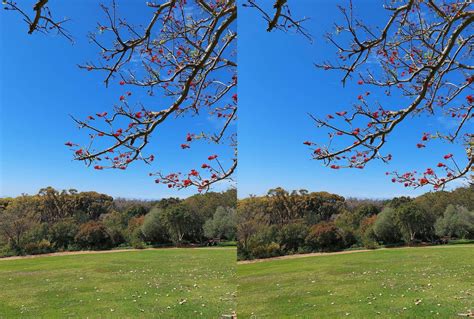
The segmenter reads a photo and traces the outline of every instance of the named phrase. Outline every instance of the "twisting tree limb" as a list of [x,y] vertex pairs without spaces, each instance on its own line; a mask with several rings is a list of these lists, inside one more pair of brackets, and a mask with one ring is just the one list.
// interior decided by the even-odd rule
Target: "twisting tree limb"
[[3,3],[5,10],[17,11],[21,16],[22,14],[24,21],[29,25],[28,34],[31,34],[37,31],[44,33],[48,33],[52,30],[54,30],[59,34],[65,37],[72,42],[73,40],[71,35],[61,26],[70,19],[65,19],[58,21],[54,20],[48,5],[48,0],[38,0],[36,4],[33,6],[34,16],[28,15],[24,10],[19,7],[15,1],[9,0],[4,0]]
[[[308,20],[308,18],[304,18],[297,20],[292,17],[291,12],[286,0],[275,0],[275,3],[273,5],[274,13],[269,13],[263,8],[261,4],[257,4],[258,0],[247,0],[247,2],[242,4],[245,7],[253,8],[259,11],[262,16],[268,23],[267,31],[270,32],[274,30],[280,30],[285,32],[293,30],[295,32],[302,35],[312,42],[312,37],[308,31],[303,25],[304,22]],[[261,0],[260,3],[264,3]]]

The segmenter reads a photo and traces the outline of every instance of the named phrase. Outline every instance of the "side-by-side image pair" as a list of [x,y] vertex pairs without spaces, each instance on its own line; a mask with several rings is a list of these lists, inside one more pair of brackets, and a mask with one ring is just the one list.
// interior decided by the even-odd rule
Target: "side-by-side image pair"
[[464,0],[317,0],[206,0],[106,1],[3,0],[1,13],[0,112],[0,279],[0,318],[467,318],[474,316],[474,3]]

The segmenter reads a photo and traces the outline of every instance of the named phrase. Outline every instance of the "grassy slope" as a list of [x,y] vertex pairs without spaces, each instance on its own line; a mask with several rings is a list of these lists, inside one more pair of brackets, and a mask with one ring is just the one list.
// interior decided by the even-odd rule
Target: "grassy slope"
[[[474,244],[454,246],[382,250],[343,255],[322,256],[293,259],[267,261],[258,263],[238,265],[237,271],[239,286],[238,312],[240,318],[249,318],[253,313],[258,318],[400,318],[460,318],[457,314],[474,308]],[[416,299],[421,299],[421,303],[415,304]]]
[[[235,309],[235,248],[218,248],[216,249],[172,249],[122,252],[106,254],[77,255],[45,257],[18,260],[0,261],[0,318],[123,318],[217,318],[222,314],[228,314]],[[179,304],[182,299],[186,299],[185,303]]]

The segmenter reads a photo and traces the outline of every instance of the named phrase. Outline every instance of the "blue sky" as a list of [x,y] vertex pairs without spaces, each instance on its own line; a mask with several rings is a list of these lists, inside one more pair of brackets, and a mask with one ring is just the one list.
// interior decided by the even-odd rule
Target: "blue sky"
[[[417,150],[416,145],[424,132],[431,132],[452,124],[441,117],[415,118],[404,124],[389,138],[385,151],[395,156],[390,166],[376,161],[363,170],[333,170],[325,167],[319,162],[310,159],[310,152],[302,143],[306,140],[327,142],[327,134],[317,130],[308,116],[308,112],[320,117],[337,111],[346,110],[355,102],[360,89],[354,81],[342,89],[340,73],[319,70],[312,66],[314,62],[323,62],[334,55],[335,49],[322,38],[325,33],[334,30],[334,21],[343,22],[335,4],[343,4],[348,2],[321,0],[301,0],[291,2],[292,13],[295,18],[306,16],[312,18],[305,24],[316,41],[312,44],[302,36],[280,32],[267,33],[265,22],[256,10],[243,8],[239,12],[239,43],[238,47],[239,57],[239,156],[238,191],[239,197],[265,194],[268,189],[280,186],[290,190],[303,188],[313,191],[325,190],[346,196],[384,198],[400,195],[414,196],[430,190],[429,188],[407,189],[399,184],[393,184],[384,173],[389,170],[405,171],[414,169],[423,170],[430,166],[434,167],[446,153],[462,154],[462,147],[435,143],[425,149]],[[356,10],[366,22],[381,26],[386,18],[380,2],[368,1],[354,1]],[[403,103],[403,100],[391,99],[389,103]]]
[[[265,22],[256,11],[239,7],[238,29],[239,97],[239,167],[237,175],[239,197],[265,194],[269,188],[280,186],[290,189],[324,190],[347,196],[382,198],[398,195],[416,195],[429,190],[428,188],[413,191],[392,183],[383,173],[388,170],[424,169],[429,165],[435,165],[443,155],[449,152],[459,154],[461,149],[452,146],[426,148],[420,151],[414,147],[422,133],[452,124],[440,118],[417,118],[401,126],[388,142],[386,151],[395,155],[391,166],[376,162],[362,170],[331,170],[310,159],[310,154],[302,141],[326,139],[325,133],[316,130],[307,112],[321,116],[348,108],[359,93],[357,85],[349,83],[343,91],[340,81],[340,74],[314,69],[313,62],[323,61],[334,54],[334,48],[323,40],[322,35],[333,28],[334,20],[340,18],[335,1],[299,0],[292,3],[293,16],[300,17],[305,15],[312,18],[305,24],[316,40],[311,44],[301,36],[279,32],[267,33]],[[115,82],[107,90],[102,82],[103,74],[78,70],[77,64],[95,59],[98,51],[86,39],[87,31],[95,31],[96,22],[104,18],[95,0],[67,3],[55,2],[55,17],[69,16],[72,20],[67,26],[77,42],[73,45],[63,38],[38,34],[28,35],[26,26],[17,14],[1,11],[0,28],[9,31],[0,33],[0,46],[2,50],[0,69],[0,196],[14,196],[23,193],[36,193],[38,189],[49,185],[61,189],[94,190],[116,196],[135,198],[157,198],[171,196],[187,196],[195,190],[176,191],[154,184],[148,173],[156,170],[157,165],[150,167],[140,163],[134,164],[126,171],[96,171],[72,160],[72,153],[63,145],[67,140],[79,141],[85,137],[69,118],[69,113],[81,118],[102,111],[109,111],[123,91]],[[202,163],[202,159],[210,153],[206,144],[194,147],[192,152],[183,152],[179,147],[187,132],[215,124],[188,118],[169,122],[154,134],[151,152],[157,155],[157,164],[165,172],[179,171]],[[384,22],[383,10],[372,1],[357,1],[356,9],[372,23],[379,25]],[[135,20],[151,16],[151,9],[131,1],[119,1],[120,10],[128,19]],[[144,91],[134,90],[134,102],[146,98]],[[25,8],[30,8],[35,1],[27,1]],[[214,190],[224,189],[228,185],[219,185]]]
[[[206,158],[217,151],[206,144],[195,143],[192,151],[182,151],[179,145],[185,141],[186,133],[201,130],[209,125],[216,125],[203,116],[201,120],[185,118],[171,121],[155,132],[149,152],[156,155],[155,165],[149,167],[143,163],[134,163],[127,171],[113,170],[98,171],[87,167],[82,163],[72,160],[72,153],[63,144],[67,141],[81,142],[87,139],[86,131],[79,131],[68,114],[84,119],[87,115],[105,111],[110,112],[124,88],[115,83],[105,89],[103,74],[78,69],[77,64],[97,59],[97,47],[89,43],[86,36],[89,31],[97,32],[97,21],[103,21],[104,16],[96,0],[65,2],[58,1],[51,4],[56,18],[66,16],[73,19],[65,25],[75,39],[74,46],[64,38],[53,35],[27,34],[27,26],[16,13],[0,11],[0,28],[5,31],[0,34],[1,61],[0,66],[1,131],[0,142],[0,196],[14,196],[24,193],[35,194],[41,187],[52,186],[58,189],[94,190],[116,196],[135,198],[157,198],[173,196],[183,197],[194,193],[196,189],[170,190],[163,185],[156,185],[148,173],[157,170],[158,165],[164,172],[185,171],[200,166]],[[153,10],[147,7],[144,2],[118,1],[119,11],[130,21],[143,21],[151,17]],[[146,92],[134,89],[130,102],[134,103],[146,98]],[[23,6],[29,10],[36,1],[26,1]],[[213,190],[227,189],[229,184],[222,184]],[[154,102],[159,102],[159,95]]]

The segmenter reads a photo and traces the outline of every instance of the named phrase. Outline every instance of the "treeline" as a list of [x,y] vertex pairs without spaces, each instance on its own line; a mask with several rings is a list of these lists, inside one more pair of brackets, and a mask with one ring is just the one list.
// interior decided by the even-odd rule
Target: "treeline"
[[185,199],[171,198],[154,201],[115,199],[110,196],[94,192],[78,192],[74,190],[59,191],[51,187],[41,189],[37,195],[24,195],[14,198],[0,198],[0,256],[6,256],[48,253],[58,251],[100,249],[110,249],[116,247],[127,247],[142,248],[148,245],[163,246],[203,245],[222,240],[234,241],[236,236],[236,190],[232,189],[221,193],[213,192],[194,195]]
[[346,199],[341,196],[324,192],[310,192],[303,190],[289,192],[281,188],[272,189],[264,197],[249,197],[238,202],[237,214],[238,258],[243,259],[265,258],[289,254],[340,250],[359,247],[374,248],[381,246],[412,245],[420,243],[443,243],[450,239],[474,239],[474,186],[457,189],[451,192],[443,191],[428,193],[415,198],[400,197],[389,200],[368,200]]

